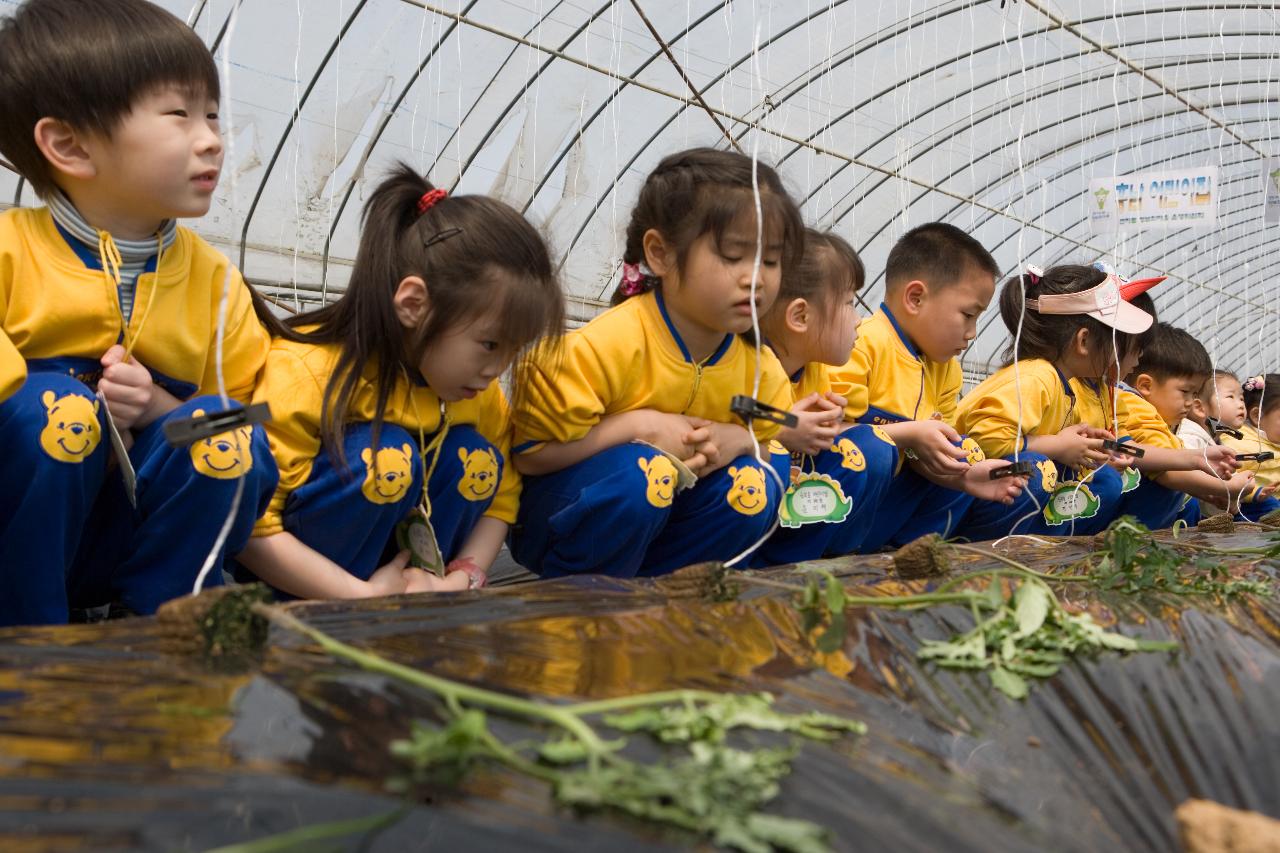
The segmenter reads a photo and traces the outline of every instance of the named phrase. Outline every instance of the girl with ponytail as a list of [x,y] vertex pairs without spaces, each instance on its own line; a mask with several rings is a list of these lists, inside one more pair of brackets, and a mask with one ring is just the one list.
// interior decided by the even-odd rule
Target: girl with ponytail
[[557,337],[563,327],[563,299],[545,243],[535,228],[507,204],[482,196],[450,196],[402,164],[376,188],[365,206],[359,247],[347,289],[335,303],[287,320],[273,346],[254,400],[269,402],[273,417],[266,430],[280,471],[280,483],[247,548],[238,556],[241,576],[255,575],[286,595],[309,598],[349,598],[433,589],[463,589],[481,584],[515,517],[521,482],[508,460],[509,412],[497,379],[536,341]]

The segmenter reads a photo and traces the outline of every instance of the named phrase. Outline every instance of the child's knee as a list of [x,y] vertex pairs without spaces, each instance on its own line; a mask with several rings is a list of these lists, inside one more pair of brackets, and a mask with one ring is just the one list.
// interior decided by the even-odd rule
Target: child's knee
[[[246,424],[193,442],[185,451],[196,480],[204,490],[230,493],[237,487],[237,480],[245,479],[246,493],[251,497],[241,503],[256,507],[262,494],[274,491],[278,478],[278,473],[265,430],[260,424]],[[183,418],[198,417],[223,409],[219,397],[205,396],[186,401],[153,426],[138,444],[143,454],[169,451],[160,433],[163,423]],[[140,468],[147,462],[142,458]]]
[[498,448],[473,427],[463,425],[450,428],[435,457],[431,486],[433,494],[440,484],[450,484],[459,496],[467,502],[489,504],[497,492],[506,461]]
[[[0,432],[11,451],[8,464],[26,469],[26,476],[35,476],[43,469],[70,471],[68,467],[87,464],[105,465],[104,418],[101,401],[81,382],[70,376],[40,373],[31,375],[20,389],[0,406]],[[21,452],[11,452],[21,447]]]

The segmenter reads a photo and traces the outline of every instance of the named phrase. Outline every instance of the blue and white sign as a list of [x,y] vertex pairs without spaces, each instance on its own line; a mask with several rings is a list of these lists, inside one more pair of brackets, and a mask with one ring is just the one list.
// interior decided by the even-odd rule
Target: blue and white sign
[[1133,175],[1092,179],[1085,203],[1093,233],[1122,230],[1167,229],[1215,225],[1216,221],[1218,192],[1218,169],[1214,165],[1197,169],[1141,173]]

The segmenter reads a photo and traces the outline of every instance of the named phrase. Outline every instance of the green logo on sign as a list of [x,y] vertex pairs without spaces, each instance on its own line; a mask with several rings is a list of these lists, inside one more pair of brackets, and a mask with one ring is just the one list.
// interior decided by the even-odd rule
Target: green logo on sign
[[1100,188],[1094,192],[1099,211],[1105,210],[1106,200],[1110,193],[1108,189],[1104,188]]

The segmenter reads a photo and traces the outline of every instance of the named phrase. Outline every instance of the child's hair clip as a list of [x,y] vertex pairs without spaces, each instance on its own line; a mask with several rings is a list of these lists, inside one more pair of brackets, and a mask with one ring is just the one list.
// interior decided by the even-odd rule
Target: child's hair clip
[[186,447],[198,441],[238,428],[266,422],[272,419],[268,404],[264,402],[244,407],[239,407],[165,422],[163,430],[166,441],[173,447]]
[[1026,274],[1031,280],[1033,284],[1038,284],[1044,275],[1043,270],[1037,266],[1028,264],[1026,267]]
[[796,414],[762,403],[747,395],[735,395],[730,401],[730,410],[749,424],[754,420],[760,420],[774,423],[787,428],[793,428],[799,423]]
[[1243,390],[1252,392],[1263,390],[1265,383],[1264,376],[1260,374],[1246,379],[1242,385]]
[[622,263],[622,278],[621,291],[623,295],[629,297],[643,293],[649,289],[649,281],[653,277],[651,272],[644,263]]
[[448,196],[447,190],[436,188],[427,191],[419,198],[416,207],[419,217],[436,204]]
[[464,229],[460,227],[451,227],[443,230],[425,239],[423,243],[423,248],[426,248],[455,236],[462,234]]

